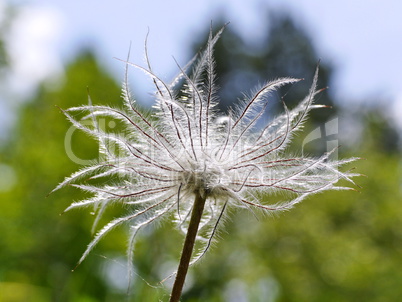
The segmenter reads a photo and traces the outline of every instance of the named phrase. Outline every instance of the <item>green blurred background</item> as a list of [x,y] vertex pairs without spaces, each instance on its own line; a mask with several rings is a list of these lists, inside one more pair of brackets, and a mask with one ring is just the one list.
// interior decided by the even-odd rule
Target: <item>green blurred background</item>
[[[326,89],[317,101],[334,107],[314,111],[305,131],[295,142],[293,151],[299,151],[307,134],[318,128],[323,130],[327,121],[337,119],[339,131],[329,138],[323,136],[305,145],[303,150],[315,155],[325,151],[329,139],[340,143],[339,157],[357,156],[363,158],[349,167],[365,175],[357,179],[356,191],[324,193],[308,199],[294,209],[277,217],[256,217],[246,211],[231,212],[219,234],[219,239],[201,263],[190,269],[183,301],[241,302],[328,301],[400,301],[402,294],[402,213],[400,134],[375,99],[366,106],[348,106],[337,104]],[[103,69],[90,48],[79,52],[65,68],[64,79],[54,86],[42,85],[19,107],[15,127],[0,146],[0,302],[35,301],[91,302],[96,301],[167,301],[171,281],[159,284],[177,265],[183,236],[168,222],[144,230],[138,240],[133,264],[135,272],[131,287],[131,295],[127,295],[126,262],[126,228],[121,228],[108,235],[76,270],[71,272],[92,236],[91,229],[93,218],[89,211],[75,211],[60,215],[71,202],[84,198],[83,193],[68,187],[45,197],[63,178],[80,168],[66,154],[64,139],[71,126],[56,107],[66,108],[87,103],[87,87],[94,103],[114,105],[120,102],[120,83]],[[217,66],[223,111],[245,92],[249,92],[258,82],[280,76],[304,77],[304,82],[284,89],[276,97],[284,96],[289,108],[307,92],[318,57],[308,34],[286,14],[278,14],[270,19],[270,27],[255,53],[229,25],[216,49]],[[72,139],[72,152],[82,159],[97,158],[97,144],[81,133],[74,132]],[[3,41],[8,28],[4,22],[0,32],[0,77],[4,77],[9,62]],[[329,86],[336,66],[321,61],[320,87]],[[206,39],[209,28],[186,45],[197,51]],[[274,105],[266,115],[269,119],[277,109]]]

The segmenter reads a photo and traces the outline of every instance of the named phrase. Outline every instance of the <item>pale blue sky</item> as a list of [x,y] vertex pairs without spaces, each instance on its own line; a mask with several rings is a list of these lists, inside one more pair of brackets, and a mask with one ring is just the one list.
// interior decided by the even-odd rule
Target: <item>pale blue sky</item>
[[402,2],[398,0],[351,0],[324,1],[316,0],[273,0],[269,1],[257,0],[211,0],[199,1],[177,0],[164,1],[160,0],[134,1],[123,0],[107,1],[92,0],[78,1],[45,0],[27,1],[15,1],[15,3],[26,3],[43,8],[52,9],[61,16],[62,30],[59,50],[68,55],[76,50],[80,43],[96,43],[99,54],[106,65],[114,69],[119,64],[110,58],[115,57],[125,57],[130,41],[132,41],[133,60],[142,60],[143,42],[148,26],[151,31],[149,47],[155,66],[163,72],[171,73],[175,66],[171,59],[172,55],[180,59],[189,57],[187,41],[192,40],[192,36],[208,27],[210,22],[222,12],[234,28],[239,29],[251,40],[266,30],[264,16],[260,8],[267,6],[277,8],[289,9],[295,17],[309,32],[318,48],[323,60],[332,58],[338,67],[336,88],[340,90],[336,95],[357,98],[376,93],[385,93],[393,96],[402,94],[402,76],[399,75],[402,68]]
[[[402,0],[342,0],[332,1],[310,0],[209,0],[199,1],[177,0],[117,0],[111,1],[91,0],[81,1],[39,0],[33,1],[9,0],[10,3],[25,3],[30,5],[26,15],[41,15],[25,27],[32,31],[45,32],[38,41],[27,41],[27,37],[36,35],[26,34],[23,30],[13,36],[16,41],[14,48],[21,51],[15,51],[20,69],[35,70],[35,74],[30,73],[31,80],[17,82],[35,83],[35,76],[39,79],[47,73],[52,74],[62,71],[62,62],[72,58],[75,53],[85,45],[91,45],[96,49],[99,60],[117,77],[122,77],[122,64],[112,57],[125,58],[131,41],[131,61],[138,63],[143,63],[143,47],[146,34],[150,28],[149,51],[154,68],[166,81],[177,71],[172,55],[182,64],[192,55],[188,51],[191,43],[200,32],[205,32],[211,21],[223,15],[233,28],[238,29],[250,43],[264,34],[266,27],[265,8],[288,10],[303,27],[307,30],[318,50],[319,59],[334,63],[337,71],[330,91],[341,102],[364,102],[373,96],[383,99],[402,100]],[[402,106],[394,101],[391,107],[402,114]],[[25,16],[21,21],[27,23],[29,18]],[[35,51],[44,54],[34,57]],[[133,80],[144,83],[135,76]],[[42,74],[40,71],[37,65],[42,66]],[[47,23],[37,21],[48,19]]]

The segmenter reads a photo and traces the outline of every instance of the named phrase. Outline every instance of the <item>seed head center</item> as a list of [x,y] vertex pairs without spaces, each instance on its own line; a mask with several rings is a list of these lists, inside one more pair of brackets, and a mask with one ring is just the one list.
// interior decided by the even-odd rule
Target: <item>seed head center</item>
[[212,195],[214,188],[221,185],[226,182],[227,176],[224,169],[217,163],[208,162],[204,162],[204,166],[197,166],[192,169],[186,170],[182,172],[181,181],[185,189],[189,192],[205,194]]

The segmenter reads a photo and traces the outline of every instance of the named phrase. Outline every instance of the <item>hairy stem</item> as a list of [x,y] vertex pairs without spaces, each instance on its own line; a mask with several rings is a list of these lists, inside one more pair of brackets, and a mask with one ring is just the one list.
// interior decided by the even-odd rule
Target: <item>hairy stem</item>
[[204,208],[206,197],[201,197],[201,195],[197,193],[195,200],[190,220],[188,229],[184,243],[181,257],[176,277],[171,294],[170,302],[178,302],[180,299],[183,287],[190,262],[198,229]]

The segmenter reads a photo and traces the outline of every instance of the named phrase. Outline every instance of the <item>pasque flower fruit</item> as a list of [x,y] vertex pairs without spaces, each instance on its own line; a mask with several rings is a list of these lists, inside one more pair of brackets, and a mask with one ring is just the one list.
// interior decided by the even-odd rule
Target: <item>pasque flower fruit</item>
[[[350,172],[340,172],[339,167],[356,159],[330,160],[330,151],[317,158],[295,156],[287,152],[288,145],[295,133],[301,129],[311,109],[322,107],[313,103],[316,95],[321,91],[317,89],[318,67],[315,73],[311,88],[304,99],[293,109],[288,109],[283,102],[283,113],[265,124],[260,121],[270,100],[270,94],[283,85],[292,84],[300,80],[292,78],[280,78],[266,83],[255,90],[253,94],[231,109],[227,115],[222,115],[217,108],[219,99],[216,93],[213,48],[222,31],[213,36],[211,33],[205,50],[185,67],[178,67],[180,74],[168,85],[154,73],[149,65],[145,68],[125,60],[126,68],[134,67],[143,71],[155,85],[155,104],[152,112],[144,115],[129,91],[126,69],[126,79],[123,85],[123,108],[92,105],[70,108],[63,112],[74,125],[87,133],[99,142],[99,150],[102,155],[99,161],[66,178],[56,189],[70,185],[91,193],[92,197],[82,201],[72,203],[66,210],[92,206],[97,216],[95,224],[111,204],[117,203],[125,205],[125,214],[111,221],[98,231],[79,262],[84,259],[101,238],[117,226],[127,223],[130,229],[128,253],[132,257],[135,234],[143,227],[165,217],[173,219],[186,234],[194,215],[195,201],[202,203],[198,216],[200,222],[195,228],[194,239],[205,243],[197,255],[192,258],[193,263],[203,255],[209,246],[222,216],[229,206],[272,213],[289,209],[309,196],[327,190],[341,190],[350,188],[336,185],[340,178],[353,183],[351,178],[358,175]],[[100,126],[100,119],[114,120],[118,126],[119,132],[111,132]],[[272,204],[265,203],[269,195],[283,192],[284,200]],[[87,114],[80,120],[75,120],[74,115],[79,111]],[[100,178],[104,181],[91,185],[92,180]]]

